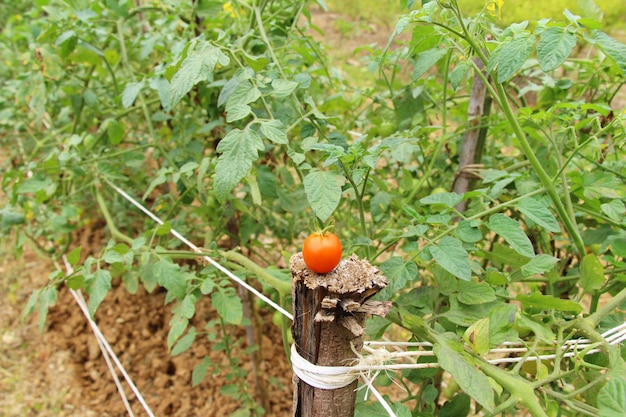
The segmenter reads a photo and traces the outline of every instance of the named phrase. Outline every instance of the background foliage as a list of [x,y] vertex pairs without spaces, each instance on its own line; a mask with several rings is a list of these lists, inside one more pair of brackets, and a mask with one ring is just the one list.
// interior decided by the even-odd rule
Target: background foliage
[[[323,222],[333,219],[347,253],[355,252],[380,267],[392,283],[380,296],[395,302],[389,318],[372,321],[370,338],[380,338],[393,322],[408,331],[411,338],[433,342],[441,368],[401,373],[394,377],[404,390],[395,406],[398,415],[468,415],[473,402],[474,412],[515,414],[522,407],[534,415],[612,415],[625,409],[623,348],[607,345],[599,333],[624,321],[626,235],[625,226],[624,90],[626,46],[605,32],[593,2],[577,3],[583,17],[567,12],[558,18],[503,24],[509,5],[497,2],[460,9],[456,1],[403,5],[389,45],[357,56],[376,81],[364,84],[331,66],[324,45],[308,35],[309,10],[303,1],[156,2],[138,6],[133,2],[40,1],[34,5],[15,1],[3,15],[0,114],[1,139],[7,156],[2,185],[10,200],[1,210],[1,233],[13,237],[17,255],[26,243],[60,264],[45,287],[35,291],[24,312],[38,311],[42,330],[47,311],[64,285],[87,291],[92,315],[117,278],[129,289],[165,287],[174,312],[167,342],[174,355],[188,348],[198,337],[223,340],[215,346],[228,354],[243,341],[232,338],[232,325],[251,325],[235,289],[219,272],[198,262],[169,232],[173,227],[282,304],[289,307],[289,274],[285,267],[317,216]],[[506,341],[523,340],[532,352],[578,335],[599,343],[600,353],[567,361],[559,351],[555,360],[503,370],[482,360],[488,349]],[[479,128],[483,140],[472,168],[472,188],[460,193],[452,192],[466,135]],[[74,240],[86,224],[104,221],[112,239],[97,253],[84,253]],[[263,415],[242,376],[242,371],[232,359],[233,395],[241,398],[243,414]],[[221,317],[204,330],[188,327],[197,301],[207,296]],[[472,84],[480,74],[487,87],[486,113],[478,118],[468,114]],[[157,227],[117,194],[111,184],[127,190],[167,222]],[[192,380],[196,384],[214,364],[206,360],[199,364]],[[358,413],[372,416],[380,406],[362,401]],[[62,266],[63,259],[74,268],[70,274]]]

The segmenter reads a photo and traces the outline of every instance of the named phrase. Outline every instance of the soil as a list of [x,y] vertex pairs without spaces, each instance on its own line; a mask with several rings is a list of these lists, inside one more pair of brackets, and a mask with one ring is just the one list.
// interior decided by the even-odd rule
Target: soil
[[[29,295],[29,289],[43,285],[53,266],[27,251],[20,260],[4,259],[0,274],[10,279],[5,284],[18,287],[13,300],[4,300],[0,312],[2,347],[0,351],[0,392],[4,393],[0,402],[0,416],[127,416],[125,408],[87,321],[67,288],[61,288],[56,305],[50,309],[45,332],[41,335],[36,326],[37,316],[33,315],[26,326],[20,324],[19,314]],[[165,293],[148,294],[142,288],[134,295],[130,294],[116,281],[96,314],[96,322],[155,415],[160,416],[211,416],[228,415],[239,408],[239,401],[221,394],[220,389],[228,384],[228,362],[223,353],[211,350],[215,343],[198,339],[189,350],[175,357],[169,355],[166,344],[172,308],[164,305]],[[261,361],[258,376],[262,385],[270,390],[266,416],[291,416],[291,372],[282,346],[280,332],[268,316],[262,319]],[[211,376],[211,370],[197,387],[191,387],[191,375],[194,368],[206,355],[222,369]],[[200,331],[206,322],[217,317],[209,304],[200,302],[191,323]],[[232,355],[240,360],[240,366],[248,371],[248,384],[254,386],[254,373],[250,371],[251,357],[241,349]],[[129,388],[125,386],[133,411],[138,415],[146,415],[138,401],[133,398]],[[245,334],[242,328],[237,336],[243,339]]]

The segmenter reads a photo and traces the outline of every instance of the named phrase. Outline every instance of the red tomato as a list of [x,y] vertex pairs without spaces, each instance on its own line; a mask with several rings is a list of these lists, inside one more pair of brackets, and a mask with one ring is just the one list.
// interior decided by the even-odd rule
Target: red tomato
[[340,240],[334,233],[327,233],[325,234],[316,232],[311,234],[305,239],[302,252],[305,263],[309,268],[315,272],[322,274],[329,272],[335,268],[341,260],[342,252],[342,248]]

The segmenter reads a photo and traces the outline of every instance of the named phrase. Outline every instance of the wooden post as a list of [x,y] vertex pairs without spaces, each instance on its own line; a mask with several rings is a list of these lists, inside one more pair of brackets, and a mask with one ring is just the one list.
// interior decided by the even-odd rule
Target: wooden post
[[[464,137],[459,159],[459,164],[452,187],[452,191],[463,194],[471,189],[473,183],[479,177],[477,172],[480,167],[485,140],[487,133],[487,125],[483,126],[485,118],[489,116],[491,107],[491,98],[487,93],[487,88],[483,82],[482,78],[477,73],[474,77],[468,109],[468,125]],[[482,60],[476,57],[474,61],[478,69],[486,75],[485,65]],[[464,212],[467,207],[468,200],[464,200],[455,207],[460,212]]]
[[[323,366],[350,366],[363,346],[364,324],[368,314],[386,315],[392,303],[369,300],[372,296],[387,285],[387,278],[381,274],[379,269],[354,255],[344,260],[332,271],[326,274],[318,274],[309,269],[304,263],[301,252],[292,256],[290,264],[293,283],[293,304],[294,320],[292,330],[296,350],[300,356],[313,364]],[[327,390],[313,387],[301,380],[294,374],[294,396],[293,413],[294,417],[350,417],[354,415],[357,380],[343,388]]]

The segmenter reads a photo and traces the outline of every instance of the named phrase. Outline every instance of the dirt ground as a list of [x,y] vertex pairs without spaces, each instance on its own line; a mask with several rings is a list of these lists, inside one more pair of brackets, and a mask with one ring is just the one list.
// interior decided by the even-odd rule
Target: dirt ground
[[[38,332],[35,314],[24,324],[18,318],[32,288],[43,285],[53,267],[27,250],[18,261],[5,252],[0,267],[2,299],[0,310],[1,347],[0,358],[0,416],[122,416],[127,414],[89,326],[67,288],[61,290],[56,305],[51,309],[44,334]],[[212,351],[210,342],[198,340],[190,350],[176,357],[168,355],[166,343],[171,308],[164,305],[164,293],[147,294],[142,288],[135,296],[130,294],[117,282],[95,315],[97,323],[156,416],[207,416],[228,415],[239,407],[238,402],[221,394],[220,389],[228,383],[228,371],[206,376],[202,383],[195,387],[190,386],[193,368],[207,355],[216,363],[227,363],[222,354]],[[284,353],[279,329],[267,317],[263,322],[261,381],[270,390],[268,416],[286,416],[291,414],[291,372]],[[192,324],[201,329],[206,321],[217,316],[207,303],[199,303]],[[249,355],[238,352],[242,367],[250,369]],[[146,415],[137,401],[133,400],[131,406],[136,415]],[[128,399],[134,398],[127,386]],[[248,371],[249,380],[254,374]]]

